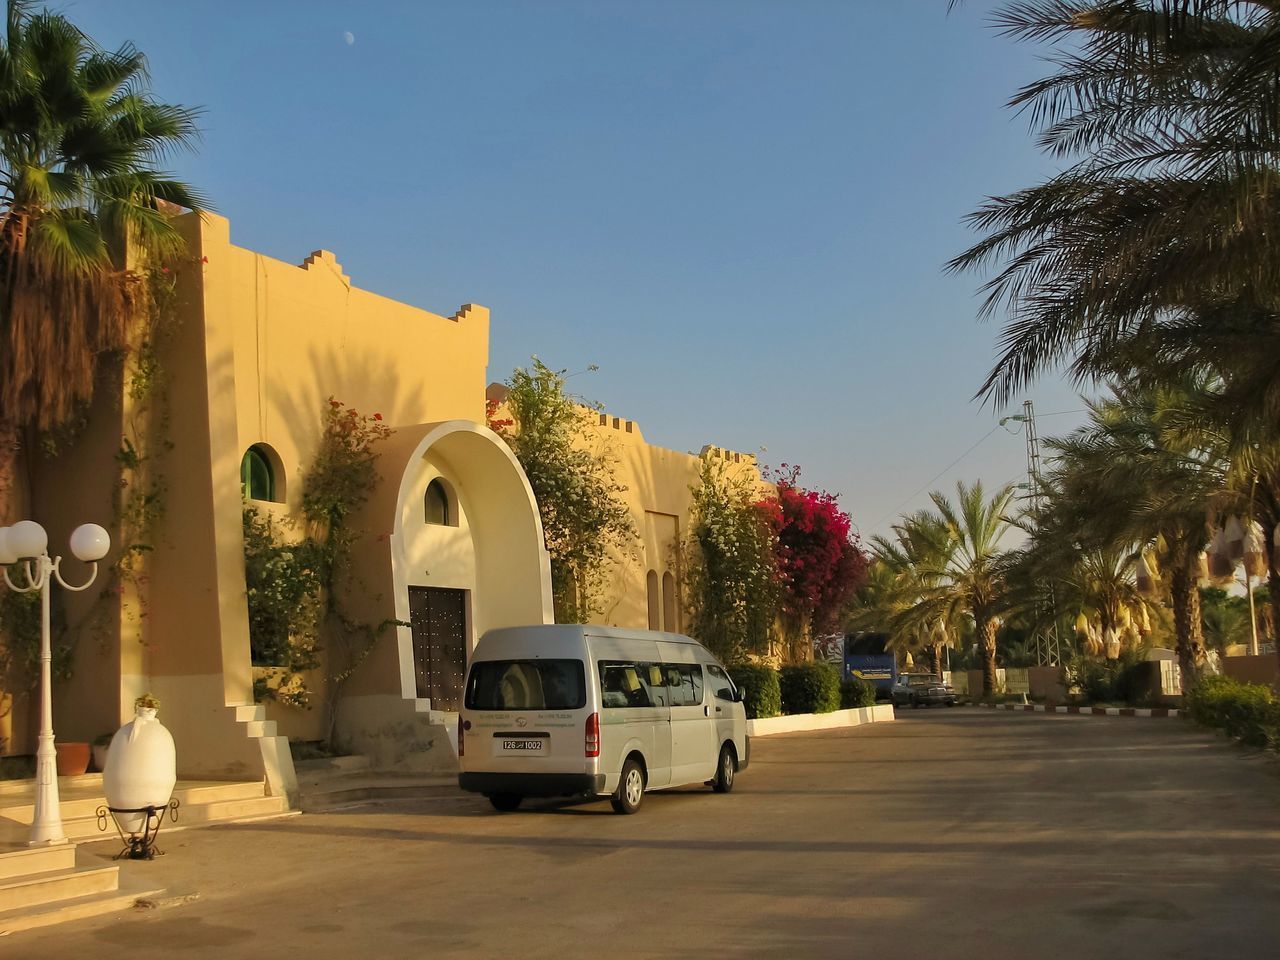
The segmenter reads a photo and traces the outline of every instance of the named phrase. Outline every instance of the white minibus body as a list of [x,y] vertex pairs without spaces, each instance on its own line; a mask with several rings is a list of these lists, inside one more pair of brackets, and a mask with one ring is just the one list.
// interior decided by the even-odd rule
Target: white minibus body
[[618,813],[634,813],[646,790],[708,782],[719,792],[729,792],[737,772],[750,762],[743,699],[723,666],[699,642],[677,634],[588,625],[544,625],[493,630],[482,637],[471,656],[458,723],[459,782],[462,789],[484,794],[498,810],[515,810],[525,797],[609,796]]

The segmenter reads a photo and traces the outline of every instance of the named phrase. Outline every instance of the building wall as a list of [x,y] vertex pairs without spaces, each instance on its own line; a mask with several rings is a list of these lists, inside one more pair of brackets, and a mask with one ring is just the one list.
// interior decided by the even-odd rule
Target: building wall
[[[675,632],[687,632],[690,625],[681,544],[689,532],[692,491],[699,481],[703,455],[725,463],[731,474],[744,471],[761,483],[762,497],[769,488],[762,480],[755,456],[708,445],[697,455],[649,444],[635,421],[583,408],[582,445],[610,462],[618,482],[626,488],[622,495],[638,537],[629,551],[615,555],[609,582],[603,592],[601,608],[591,622],[626,627],[669,629]],[[495,415],[500,420],[512,416],[505,402],[506,390],[501,384],[491,384],[486,396],[499,402]]]
[[1226,656],[1222,658],[1222,673],[1231,678],[1242,682],[1269,685],[1273,685],[1280,677],[1280,670],[1277,665],[1277,659],[1274,654],[1256,655]]
[[[285,503],[265,508],[286,521],[297,516],[304,474],[316,451],[324,411],[331,396],[362,413],[378,412],[392,429],[456,420],[483,423],[489,311],[469,304],[451,316],[430,313],[353,287],[334,256],[320,250],[294,265],[233,245],[228,220],[212,215],[185,215],[177,221],[188,238],[188,257],[178,269],[178,316],[160,357],[167,383],[165,432],[172,445],[158,460],[168,503],[143,575],[145,595],[136,603],[106,601],[107,612],[91,643],[82,629],[73,678],[57,699],[60,736],[87,740],[129,718],[134,697],[149,690],[163,701],[162,716],[177,740],[180,774],[211,776],[262,775],[261,750],[246,735],[247,720],[233,706],[253,702],[244,575],[240,462],[249,445],[266,444],[279,465]],[[92,520],[111,527],[118,555],[120,530],[110,519],[112,494],[121,474],[114,460],[132,403],[119,375],[101,388],[84,435],[56,462],[44,465],[38,506],[58,548],[74,524]],[[457,585],[471,574],[456,543],[436,574]],[[321,710],[282,719],[299,732],[320,733]],[[89,598],[68,597],[69,621],[81,620]],[[405,464],[383,482],[398,491]],[[389,517],[380,533],[385,541],[392,525]]]

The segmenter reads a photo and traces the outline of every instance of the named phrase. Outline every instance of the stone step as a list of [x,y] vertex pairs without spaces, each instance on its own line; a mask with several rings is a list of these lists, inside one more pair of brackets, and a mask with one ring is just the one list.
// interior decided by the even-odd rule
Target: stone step
[[300,781],[304,779],[311,780],[345,776],[368,771],[371,765],[368,757],[359,755],[347,755],[294,761],[295,772]]
[[[33,780],[0,780],[0,807],[21,802],[23,798],[29,799],[32,792]],[[58,777],[60,791],[95,791],[100,793],[102,788],[102,773],[88,773],[77,777]]]
[[34,874],[73,869],[75,865],[75,846],[69,843],[26,848],[0,853],[0,880],[7,880]]
[[[215,823],[280,816],[290,812],[286,799],[282,797],[266,797],[260,795],[254,798],[235,799],[179,806],[177,820],[173,821],[166,815],[159,831],[161,837],[183,829]],[[104,840],[120,840],[110,819],[106,822],[106,830],[102,830],[96,817],[63,821],[64,830],[68,838],[77,843],[86,843]]]
[[[262,798],[265,794],[262,782],[210,782],[176,788],[173,796],[179,800],[182,807],[219,802]],[[94,795],[77,797],[65,795],[60,783],[60,809],[64,823],[74,820],[96,818],[98,809],[106,803],[101,791],[96,791]],[[34,804],[30,802],[0,805],[0,818],[30,825],[34,814]]]
[[127,892],[116,891],[79,897],[35,908],[29,907],[0,912],[0,936],[25,930],[33,929],[115,913],[123,913],[134,908],[138,900],[153,899],[164,892],[160,888]]
[[466,796],[458,787],[456,776],[433,776],[383,775],[366,773],[328,779],[318,782],[300,782],[299,805],[303,812],[319,812],[358,804],[410,799],[439,799],[462,798]]
[[[290,812],[287,797],[265,796],[265,786],[260,782],[190,782],[176,789],[174,795],[179,801],[178,818],[176,823],[166,816],[161,829],[162,835],[190,827],[219,822],[280,816]],[[99,808],[106,805],[102,795],[82,796],[78,798],[63,798],[61,804],[63,832],[71,842],[92,842],[118,839],[114,825],[108,817],[103,830],[97,815]],[[29,803],[0,807],[0,842],[23,843],[28,835],[34,807]]]
[[94,895],[118,891],[118,867],[111,866],[78,870],[64,870],[47,873],[39,873],[0,882],[0,911],[11,911]]

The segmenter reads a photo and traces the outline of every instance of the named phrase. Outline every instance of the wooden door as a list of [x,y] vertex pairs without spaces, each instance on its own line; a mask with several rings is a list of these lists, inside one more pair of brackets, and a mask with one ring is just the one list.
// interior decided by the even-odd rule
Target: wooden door
[[418,698],[430,698],[433,709],[448,710],[458,709],[464,679],[466,652],[466,590],[412,586],[409,590],[410,620],[413,643],[415,678]]

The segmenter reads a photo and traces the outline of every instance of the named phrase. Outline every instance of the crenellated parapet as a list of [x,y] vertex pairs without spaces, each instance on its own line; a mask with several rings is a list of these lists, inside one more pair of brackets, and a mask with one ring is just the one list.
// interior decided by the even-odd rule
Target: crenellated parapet
[[718,459],[728,462],[737,463],[756,464],[756,455],[734,451],[708,444],[703,446],[699,453],[699,457],[708,457],[712,459]]
[[489,313],[488,308],[478,305],[470,303],[464,304],[452,315],[448,319],[455,322],[461,322],[466,320],[481,319],[487,319]]
[[592,411],[593,415],[597,418],[598,426],[618,431],[627,434],[634,434],[639,438],[639,431],[638,424],[634,421],[612,416],[603,411]]
[[330,251],[321,249],[313,251],[300,265],[302,269],[310,271],[319,269],[328,271],[337,276],[349,288],[351,284],[350,276],[345,274],[341,265],[337,260],[336,255]]

